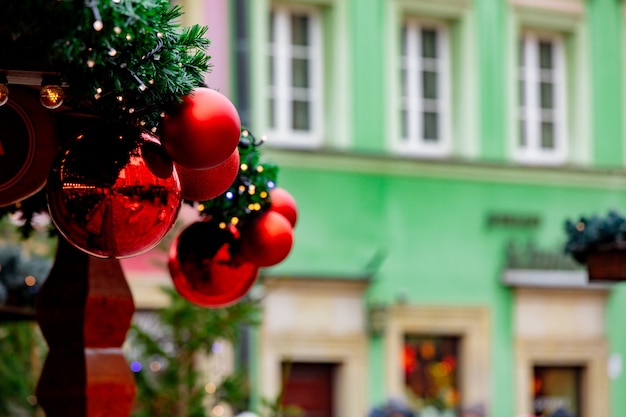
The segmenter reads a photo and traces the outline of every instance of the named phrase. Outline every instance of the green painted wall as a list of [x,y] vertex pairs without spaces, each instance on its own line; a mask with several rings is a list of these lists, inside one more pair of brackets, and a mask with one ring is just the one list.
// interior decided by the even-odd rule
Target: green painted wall
[[624,110],[622,105],[624,68],[622,64],[623,60],[623,35],[624,15],[622,9],[622,2],[614,0],[595,0],[587,2],[590,27],[590,54],[592,65],[593,144],[593,154],[596,165],[611,167],[624,166],[623,129]]
[[[287,260],[266,273],[347,277],[363,276],[369,262],[381,251],[386,254],[368,293],[369,300],[392,302],[402,293],[411,303],[466,304],[488,305],[491,313],[491,416],[511,416],[515,407],[512,308],[512,291],[500,283],[506,242],[536,242],[541,248],[558,250],[564,242],[563,220],[585,214],[605,214],[610,208],[626,212],[626,174],[622,171],[603,170],[624,166],[623,82],[624,70],[622,63],[624,18],[622,2],[615,0],[587,0],[585,12],[588,41],[579,44],[590,49],[578,54],[580,65],[590,65],[590,71],[580,69],[580,74],[589,75],[589,91],[577,95],[591,102],[569,105],[587,111],[591,128],[587,170],[517,167],[508,159],[507,140],[511,127],[506,83],[512,78],[507,68],[510,5],[504,0],[472,0],[472,26],[475,31],[475,67],[464,68],[463,82],[477,82],[477,93],[468,95],[478,109],[475,123],[464,123],[476,127],[478,157],[471,163],[433,162],[391,158],[387,155],[388,125],[385,60],[387,2],[400,0],[348,0],[348,16],[345,27],[348,34],[351,100],[350,119],[343,121],[351,126],[347,155],[267,149],[267,157],[280,166],[279,185],[289,190],[297,200],[300,214],[295,236],[295,247]],[[607,310],[607,329],[611,352],[626,355],[626,332],[622,325],[626,310],[626,288],[620,285],[612,292]],[[384,401],[384,342],[377,337],[369,340],[369,404]],[[537,215],[541,221],[537,227],[528,229],[489,228],[486,220],[490,213]],[[611,417],[626,416],[626,403],[622,400],[626,387],[625,374],[611,381]],[[251,54],[259,65],[264,61],[258,56],[258,40],[252,40]],[[261,82],[259,72],[252,71],[253,86]],[[258,15],[263,9],[254,1],[250,11]],[[251,96],[260,104],[256,89]]]

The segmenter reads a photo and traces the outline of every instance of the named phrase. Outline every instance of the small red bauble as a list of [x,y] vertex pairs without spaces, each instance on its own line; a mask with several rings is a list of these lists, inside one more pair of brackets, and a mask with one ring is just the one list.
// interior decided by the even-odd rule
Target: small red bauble
[[196,222],[187,227],[174,241],[170,247],[168,267],[176,290],[179,294],[195,304],[204,307],[223,307],[234,303],[240,299],[247,293],[254,283],[258,274],[258,267],[252,263],[231,257],[230,246],[234,241],[234,234],[228,229],[221,229],[211,222]]
[[190,95],[183,97],[182,102],[166,115],[162,122],[161,141],[167,152],[176,163],[190,169],[205,169],[213,167],[225,161],[238,146],[241,130],[240,118],[235,107],[229,99],[222,94],[212,89],[200,87],[195,89]]
[[203,170],[196,170],[188,169],[181,165],[175,164],[181,182],[182,192],[182,197],[187,200],[198,201],[204,201],[212,199],[224,193],[232,184],[237,177],[239,169],[240,157],[238,149],[235,150],[228,159],[215,167]]
[[292,195],[283,188],[276,187],[270,191],[270,200],[271,202],[269,210],[277,212],[283,215],[290,223],[293,228],[297,222],[298,212],[296,202]]
[[240,251],[242,258],[261,267],[266,267],[276,265],[285,259],[288,255],[293,245],[293,229],[289,221],[282,215],[277,212],[269,210],[245,229],[241,231],[240,246]]
[[176,220],[182,201],[180,185],[171,160],[160,145],[156,137],[144,129],[122,125],[101,125],[87,129],[79,134],[58,153],[48,176],[47,185],[47,197],[50,216],[59,232],[75,247],[93,256],[105,258],[124,258],[140,254],[156,246],[171,228]]

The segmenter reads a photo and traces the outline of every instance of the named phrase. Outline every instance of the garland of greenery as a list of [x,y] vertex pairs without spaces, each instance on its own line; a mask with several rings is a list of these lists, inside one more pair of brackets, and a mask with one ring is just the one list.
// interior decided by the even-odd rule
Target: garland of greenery
[[209,69],[207,50],[210,41],[203,37],[208,27],[196,25],[182,29],[174,22],[183,14],[181,6],[174,6],[167,0],[30,0],[8,2],[0,15],[0,48],[3,52],[0,62],[0,74],[13,69],[43,71],[48,80],[65,86],[66,104],[79,111],[99,116],[103,119],[141,125],[156,132],[163,113],[195,88],[202,85],[204,73]]

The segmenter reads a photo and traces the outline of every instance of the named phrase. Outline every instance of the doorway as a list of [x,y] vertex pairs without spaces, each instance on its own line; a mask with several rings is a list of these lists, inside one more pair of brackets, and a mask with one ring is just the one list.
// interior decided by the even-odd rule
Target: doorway
[[282,362],[282,371],[284,379],[284,389],[281,404],[284,407],[294,407],[301,411],[300,417],[334,417],[334,394],[335,390],[334,383],[337,364],[333,363],[291,362]]

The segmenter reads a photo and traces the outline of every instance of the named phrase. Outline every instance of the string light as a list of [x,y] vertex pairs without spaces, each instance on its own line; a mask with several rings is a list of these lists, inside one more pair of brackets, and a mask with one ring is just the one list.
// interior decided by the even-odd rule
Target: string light
[[247,171],[248,167],[249,166],[245,163],[242,163],[240,167],[242,171]]
[[235,217],[231,218],[231,224],[233,225],[237,225],[239,223],[239,219],[238,217]]
[[0,83],[0,106],[1,106],[5,105],[8,101],[9,97],[9,90],[6,84],[4,83]]
[[104,26],[99,10],[97,6],[98,2],[97,0],[92,0],[85,3],[86,6],[91,8],[92,12],[94,16],[94,20],[93,27],[95,31],[100,31],[102,30]]
[[56,85],[44,85],[40,91],[40,101],[43,106],[48,109],[54,109],[59,108],[63,104],[64,98],[64,94],[63,90],[60,86]]

